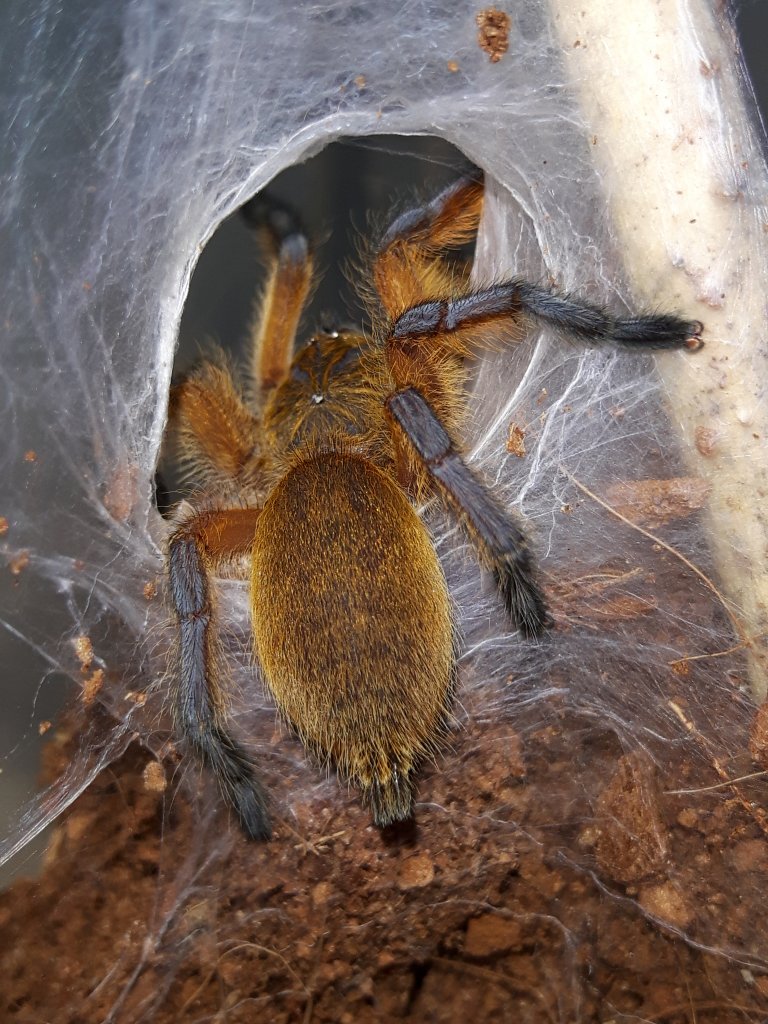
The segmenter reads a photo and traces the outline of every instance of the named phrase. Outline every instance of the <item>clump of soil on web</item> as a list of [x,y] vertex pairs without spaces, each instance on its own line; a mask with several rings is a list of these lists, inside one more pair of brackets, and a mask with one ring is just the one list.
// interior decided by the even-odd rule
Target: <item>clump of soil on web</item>
[[[175,764],[158,764],[137,742],[100,777],[57,824],[41,878],[18,881],[0,900],[2,1020],[64,1024],[258,1021],[357,1024],[385,1021],[476,1022],[652,1022],[703,1024],[766,1020],[768,1013],[767,941],[768,839],[761,779],[723,784],[755,771],[746,742],[754,712],[738,685],[738,662],[718,658],[716,687],[711,663],[673,666],[653,690],[646,667],[622,660],[619,646],[611,663],[597,660],[593,672],[611,690],[659,700],[658,725],[636,730],[641,740],[631,750],[604,716],[569,696],[567,672],[550,665],[547,693],[504,714],[504,683],[462,693],[467,718],[438,764],[421,773],[416,826],[379,833],[355,796],[300,765],[271,774],[276,836],[270,844],[246,843],[215,802],[175,788]],[[597,589],[592,575],[589,608],[603,600],[635,617],[657,649],[681,649],[669,623],[692,620],[691,588],[664,580],[665,615]],[[46,775],[53,778],[69,762],[78,741],[70,721],[60,726],[47,752]],[[568,586],[552,596],[559,630],[604,629],[597,611],[591,626],[574,621]],[[275,749],[294,748],[296,740],[281,735]]]

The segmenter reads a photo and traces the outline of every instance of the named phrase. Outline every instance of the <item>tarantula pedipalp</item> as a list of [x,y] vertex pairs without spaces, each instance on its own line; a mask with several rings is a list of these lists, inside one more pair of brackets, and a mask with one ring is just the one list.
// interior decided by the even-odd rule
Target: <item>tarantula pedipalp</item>
[[191,502],[199,509],[183,518],[169,539],[169,588],[179,633],[175,714],[178,732],[217,777],[225,798],[251,839],[271,835],[266,799],[249,756],[231,734],[216,651],[215,601],[211,573],[246,554],[251,560],[252,639],[268,686],[281,713],[313,753],[334,763],[341,774],[361,789],[379,827],[411,816],[414,774],[422,757],[437,746],[451,700],[454,674],[454,631],[447,586],[428,532],[414,508],[413,497],[435,492],[464,524],[481,563],[491,569],[509,616],[527,637],[538,637],[549,620],[522,529],[463,462],[459,441],[464,408],[464,359],[491,345],[519,338],[530,320],[587,340],[638,348],[699,348],[702,324],[667,315],[615,317],[603,310],[515,278],[474,292],[466,274],[444,261],[444,251],[474,239],[483,205],[483,183],[464,177],[427,204],[397,217],[375,249],[368,274],[380,307],[380,323],[372,338],[353,331],[325,331],[293,352],[299,318],[311,284],[313,256],[290,212],[255,199],[244,211],[266,242],[272,263],[251,352],[251,395],[247,403],[227,367],[204,361],[172,390],[171,422],[191,479],[199,487]]

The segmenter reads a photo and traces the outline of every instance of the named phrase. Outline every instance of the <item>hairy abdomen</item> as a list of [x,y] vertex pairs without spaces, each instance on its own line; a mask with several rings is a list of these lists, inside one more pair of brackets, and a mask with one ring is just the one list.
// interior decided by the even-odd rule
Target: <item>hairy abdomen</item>
[[434,748],[450,698],[453,662],[450,604],[444,577],[427,532],[401,489],[379,469],[355,455],[317,452],[290,470],[267,500],[257,525],[253,554],[252,599],[253,628],[257,653],[278,706],[312,751],[333,761],[343,775],[361,787],[379,826],[408,817],[411,810],[411,774],[423,755]]

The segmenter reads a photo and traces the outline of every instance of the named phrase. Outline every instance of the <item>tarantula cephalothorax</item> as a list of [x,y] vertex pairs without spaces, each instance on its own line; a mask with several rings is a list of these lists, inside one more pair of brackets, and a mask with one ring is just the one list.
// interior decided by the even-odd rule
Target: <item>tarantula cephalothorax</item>
[[361,789],[379,827],[412,814],[414,774],[422,757],[436,747],[449,708],[454,674],[454,633],[449,595],[438,557],[411,500],[435,493],[463,523],[480,560],[493,574],[508,614],[524,635],[536,638],[549,622],[522,528],[513,513],[498,503],[461,457],[465,358],[485,348],[520,338],[527,323],[536,322],[585,340],[635,348],[698,349],[702,324],[668,315],[620,317],[516,278],[473,291],[466,272],[443,259],[445,252],[475,238],[483,201],[483,183],[464,177],[427,204],[399,216],[375,246],[363,287],[375,292],[379,323],[371,337],[349,330],[318,333],[294,354],[295,333],[312,280],[312,252],[289,211],[254,199],[243,211],[266,243],[271,269],[253,334],[247,402],[223,361],[204,361],[172,389],[171,424],[194,491],[191,511],[178,521],[169,543],[168,568],[171,597],[179,634],[175,717],[179,734],[216,776],[225,798],[252,839],[271,835],[266,800],[251,760],[230,732],[218,659],[212,573],[224,564],[250,557],[253,641],[264,675],[280,711],[308,747]]

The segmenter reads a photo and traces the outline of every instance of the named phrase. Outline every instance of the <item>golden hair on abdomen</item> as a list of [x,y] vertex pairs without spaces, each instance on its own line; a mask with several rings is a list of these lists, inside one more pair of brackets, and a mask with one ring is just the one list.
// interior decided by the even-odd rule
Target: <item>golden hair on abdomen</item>
[[257,525],[253,548],[252,611],[255,646],[270,689],[283,715],[315,754],[332,759],[343,775],[361,787],[379,826],[408,816],[411,803],[411,776],[420,759],[433,747],[449,702],[453,669],[452,630],[449,595],[443,573],[426,529],[400,487],[372,463],[351,455],[329,452],[301,460],[279,483],[266,502]]

